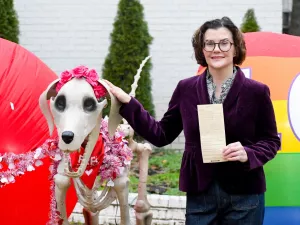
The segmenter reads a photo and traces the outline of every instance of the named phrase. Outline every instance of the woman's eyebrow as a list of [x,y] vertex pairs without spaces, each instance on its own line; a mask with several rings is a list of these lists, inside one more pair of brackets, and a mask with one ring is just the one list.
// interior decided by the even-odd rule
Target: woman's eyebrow
[[[230,38],[222,38],[224,39],[220,39],[220,41],[230,40],[228,39]],[[211,39],[206,39],[205,42],[210,41],[215,41]]]

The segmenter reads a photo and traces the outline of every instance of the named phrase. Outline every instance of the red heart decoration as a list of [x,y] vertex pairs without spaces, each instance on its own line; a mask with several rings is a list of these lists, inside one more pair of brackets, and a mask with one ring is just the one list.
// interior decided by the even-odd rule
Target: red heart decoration
[[[39,108],[39,98],[41,94],[53,80],[57,79],[56,74],[49,68],[36,56],[19,45],[0,38],[0,125],[0,155],[9,152],[17,154],[25,153],[33,150],[42,145],[49,136],[47,124]],[[49,221],[50,199],[50,183],[49,179],[50,174],[49,170],[50,158],[44,158],[42,166],[38,167],[33,171],[27,173],[15,179],[15,183],[6,185],[0,189],[1,208],[0,209],[0,225],[6,225],[34,224],[41,225],[45,224]],[[77,199],[73,184],[67,194],[67,214],[70,215],[77,203]],[[97,174],[96,169],[93,173],[84,175],[83,179],[88,186],[91,186]],[[103,150],[102,138],[99,138],[97,145],[99,149]],[[103,153],[100,160],[102,161]]]

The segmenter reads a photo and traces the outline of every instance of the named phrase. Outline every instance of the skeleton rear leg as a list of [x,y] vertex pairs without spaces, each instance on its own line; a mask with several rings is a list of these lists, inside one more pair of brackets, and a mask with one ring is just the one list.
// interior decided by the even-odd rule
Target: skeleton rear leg
[[137,153],[139,161],[139,177],[138,192],[138,196],[137,201],[134,208],[136,213],[136,225],[151,225],[153,214],[150,210],[151,207],[149,202],[148,201],[147,196],[147,192],[146,188],[148,173],[148,160],[152,150],[151,146],[147,143],[143,144],[139,143],[136,143],[136,147],[135,150]]
[[124,173],[119,177],[114,180],[114,185],[113,189],[114,189],[117,195],[117,197],[119,201],[120,206],[120,210],[121,220],[120,225],[130,225],[129,207],[128,200],[128,195],[129,189],[128,187],[129,185],[128,170],[129,169],[125,168]]

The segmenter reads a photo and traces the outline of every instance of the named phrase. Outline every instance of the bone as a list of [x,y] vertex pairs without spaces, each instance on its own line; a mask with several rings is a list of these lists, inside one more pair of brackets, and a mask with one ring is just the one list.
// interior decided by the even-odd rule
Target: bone
[[74,182],[75,188],[79,203],[85,208],[92,212],[97,212],[97,210],[94,210],[93,207],[94,204],[93,199],[93,195],[92,191],[90,191],[86,188],[87,187],[83,188],[78,187],[80,186],[78,182],[81,179],[75,178],[78,179]]
[[128,175],[128,171],[129,170],[125,169],[124,174],[120,177],[116,178],[114,182],[115,184],[113,188],[115,191],[117,195],[119,201],[120,209],[120,214],[121,218],[120,225],[129,225],[130,223],[129,211],[128,198],[129,193],[128,190],[129,180]]
[[[140,75],[142,71],[142,69],[147,61],[153,56],[150,55],[148,56],[144,59],[140,65],[139,69],[137,71],[136,75],[134,77],[134,81],[132,85],[131,86],[131,93],[130,91],[129,96],[135,97],[135,93],[138,86],[138,82],[140,78]],[[123,124],[128,124],[128,123],[123,117]]]
[[122,120],[123,119],[121,115],[119,114],[119,110],[121,106],[121,104],[118,100],[110,91],[110,89],[108,85],[104,81],[100,79],[99,82],[100,83],[105,87],[108,92],[109,96],[111,100],[111,106],[109,115],[108,126],[108,130],[110,138],[112,138],[118,126]]
[[151,206],[147,199],[147,192],[146,188],[148,173],[148,164],[149,156],[151,155],[152,151],[150,144],[146,143],[138,143],[133,140],[134,132],[131,126],[127,124],[123,124],[118,127],[128,138],[128,146],[132,151],[136,153],[139,160],[139,175],[138,194],[137,201],[134,207],[136,214],[136,221],[137,225],[145,225],[151,224],[152,218],[152,213],[150,210]]
[[[60,215],[60,216],[63,220],[63,225],[69,225],[69,224],[66,211],[66,206],[65,202],[66,196],[67,191],[71,184],[70,179],[69,177],[60,174],[56,174],[54,177],[55,185],[55,196],[57,204],[57,210],[59,211]],[[59,169],[60,171],[63,166],[62,162],[61,162],[58,169]]]
[[148,201],[147,196],[147,192],[146,188],[148,172],[148,163],[149,157],[152,152],[152,150],[151,146],[147,143],[141,144],[143,143],[138,143],[133,140],[133,138],[131,138],[129,142],[129,147],[130,145],[131,149],[137,153],[139,160],[139,169],[140,167],[139,174],[138,195],[136,204],[135,204],[134,208],[136,212],[136,225],[151,225],[153,213],[150,210],[151,207],[149,202]]
[[135,92],[138,86],[138,80],[140,79],[140,75],[142,71],[142,69],[147,61],[148,61],[149,58],[151,58],[151,55],[148,56],[144,59],[140,65],[139,69],[138,69],[137,73],[134,77],[134,81],[132,85],[131,84],[132,89],[130,93],[129,94],[130,96],[135,97]]
[[106,196],[105,197],[101,202],[96,202],[95,205],[95,210],[96,208],[99,212],[100,211],[106,208],[111,205],[112,202],[116,200],[117,196],[117,195],[114,189],[110,189]]
[[96,200],[96,202],[100,202],[108,192],[111,188],[107,186],[103,189],[103,190],[99,196]]

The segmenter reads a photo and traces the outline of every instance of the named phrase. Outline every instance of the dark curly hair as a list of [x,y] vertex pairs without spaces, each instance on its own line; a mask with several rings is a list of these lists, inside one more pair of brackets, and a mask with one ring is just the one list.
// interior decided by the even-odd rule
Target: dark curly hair
[[238,65],[242,64],[246,57],[246,47],[243,35],[242,33],[234,23],[227,17],[223,17],[220,19],[216,19],[205,22],[201,27],[196,30],[192,38],[192,45],[194,49],[194,53],[196,58],[197,63],[204,67],[207,67],[207,63],[204,56],[203,51],[203,46],[204,42],[203,41],[205,32],[209,29],[215,29],[223,27],[227,28],[232,34],[234,45],[236,50],[236,54],[234,58],[233,59],[233,64]]

